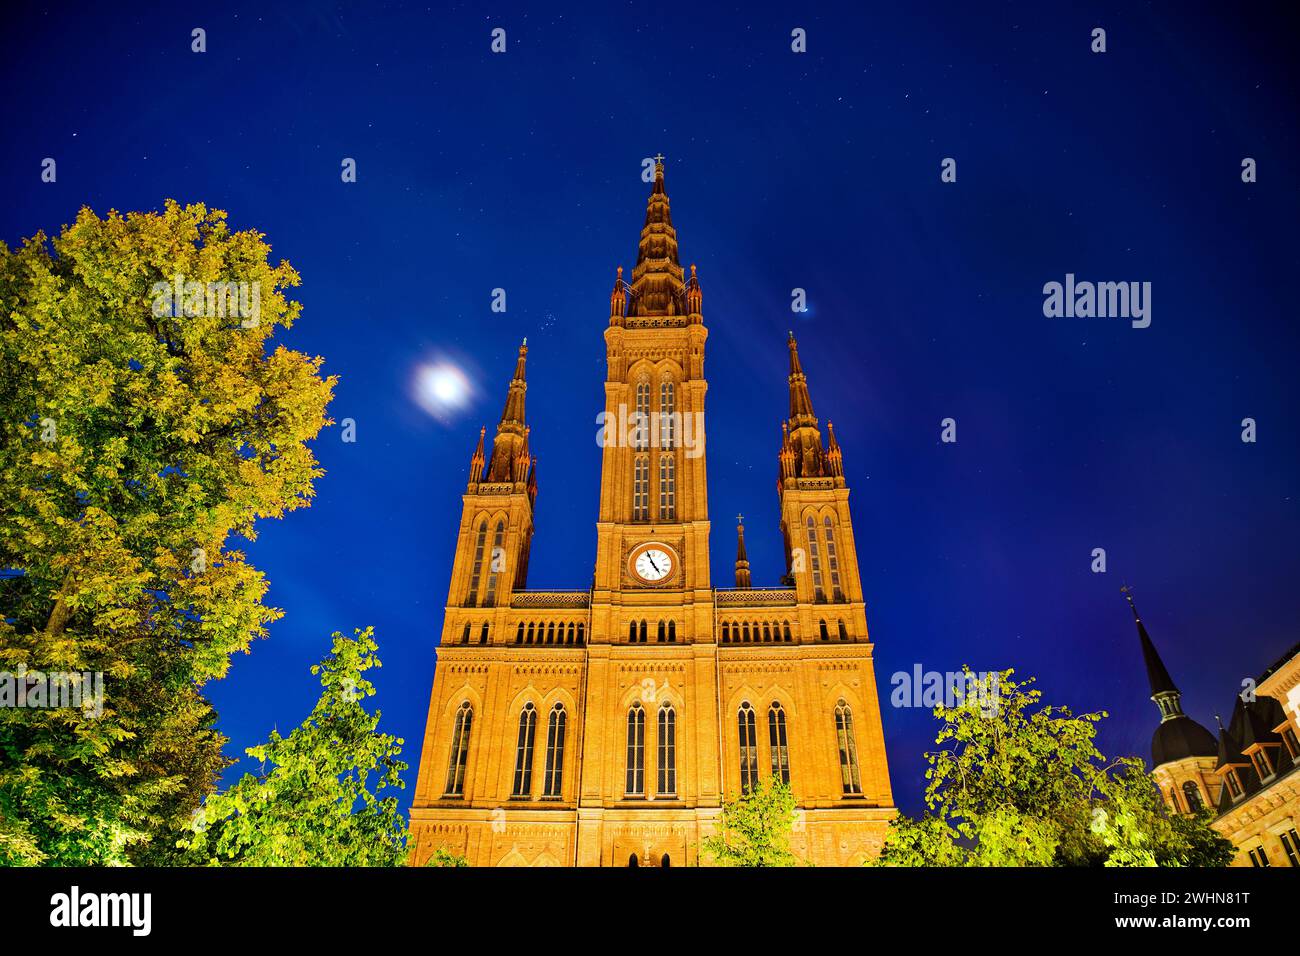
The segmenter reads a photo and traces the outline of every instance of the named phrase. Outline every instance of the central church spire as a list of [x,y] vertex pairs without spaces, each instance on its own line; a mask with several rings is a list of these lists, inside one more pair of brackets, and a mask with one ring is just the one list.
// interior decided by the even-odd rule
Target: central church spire
[[640,237],[637,260],[632,275],[629,315],[637,317],[686,315],[687,310],[685,303],[683,270],[678,258],[678,245],[665,186],[663,156],[657,156],[653,184]]

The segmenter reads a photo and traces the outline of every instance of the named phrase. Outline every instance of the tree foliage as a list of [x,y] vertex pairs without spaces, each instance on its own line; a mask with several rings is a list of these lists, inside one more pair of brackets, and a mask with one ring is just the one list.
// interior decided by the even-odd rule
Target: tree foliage
[[257,774],[246,774],[228,790],[209,796],[194,818],[191,835],[180,841],[196,861],[219,865],[268,866],[396,866],[404,863],[406,827],[395,796],[380,796],[386,789],[404,787],[399,775],[408,766],[399,759],[403,740],[377,731],[381,713],[368,714],[361,702],[376,692],[364,673],[380,665],[371,627],[348,638],[336,631],[330,656],[311,668],[324,689],[310,716],[285,739],[273,730],[266,743],[246,750],[263,765]]
[[803,861],[790,849],[790,838],[797,818],[795,799],[788,785],[772,778],[768,778],[751,787],[734,800],[724,803],[716,832],[702,842],[702,849],[716,865],[754,867],[787,867],[803,865]]
[[[255,537],[254,521],[308,505],[320,468],[307,444],[324,425],[335,379],[320,376],[321,360],[268,343],[299,316],[300,305],[283,294],[300,279],[289,263],[269,264],[269,248],[256,231],[230,232],[224,212],[167,202],[164,212],[97,215],[87,208],[52,241],[40,233],[12,251],[0,244],[0,570],[0,671],[102,672],[105,709],[96,717],[74,709],[0,709],[0,863],[99,864],[171,861],[176,835],[227,764],[201,684],[226,673],[231,653],[245,650],[281,612],[262,603],[268,584],[230,539]],[[259,291],[255,320],[204,300],[206,284],[234,282]],[[168,309],[156,309],[158,284],[173,284],[179,275],[201,292]]]
[[1067,707],[1042,705],[1032,678],[1017,683],[1011,669],[998,674],[998,695],[991,701],[969,698],[957,707],[938,706],[933,713],[943,724],[935,741],[941,748],[927,754],[926,812],[919,820],[900,815],[893,822],[878,864],[904,866],[1219,866],[1232,858],[1232,845],[1209,828],[1205,818],[1189,818],[1170,813],[1140,759],[1127,757],[1108,762],[1095,745],[1097,726],[1105,712],[1074,715]]

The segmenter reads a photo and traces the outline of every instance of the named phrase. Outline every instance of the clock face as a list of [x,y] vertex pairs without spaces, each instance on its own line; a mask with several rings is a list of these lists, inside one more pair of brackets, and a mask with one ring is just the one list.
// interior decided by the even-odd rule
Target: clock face
[[635,558],[633,565],[634,570],[638,577],[647,582],[654,583],[666,579],[674,569],[674,558],[670,552],[660,547],[650,547],[641,551]]

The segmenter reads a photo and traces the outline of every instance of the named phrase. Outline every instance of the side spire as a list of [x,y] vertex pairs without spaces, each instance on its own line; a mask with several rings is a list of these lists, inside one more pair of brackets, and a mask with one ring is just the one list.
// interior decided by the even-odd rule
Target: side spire
[[525,421],[526,372],[527,342],[526,337],[519,348],[514,374],[510,383],[504,409],[494,437],[492,454],[488,474],[488,482],[522,482],[526,480],[529,465],[528,428]]
[[1159,697],[1163,695],[1174,695],[1173,704],[1176,712],[1166,714],[1166,708],[1161,704],[1162,719],[1166,720],[1181,713],[1181,708],[1178,702],[1180,693],[1158,653],[1141,619],[1132,596],[1132,589],[1126,584],[1121,588],[1133,614],[1138,633],[1153,700],[1160,704]]
[[751,576],[750,567],[745,546],[744,536],[743,515],[737,515],[737,555],[735,565],[735,580],[737,589],[751,589]]
[[[790,371],[788,378],[790,403],[790,415],[785,427],[787,433],[786,446],[792,458],[788,460],[784,448],[782,454],[782,476],[804,478],[825,476],[831,473],[823,446],[817,419],[814,414],[806,378],[799,358],[797,342],[792,330],[788,336]],[[793,463],[793,474],[788,474],[789,466],[788,461]]]

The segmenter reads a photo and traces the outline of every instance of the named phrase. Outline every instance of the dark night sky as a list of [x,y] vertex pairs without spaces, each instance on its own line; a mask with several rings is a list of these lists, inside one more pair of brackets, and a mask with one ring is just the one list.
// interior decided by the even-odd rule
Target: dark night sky
[[[467,464],[480,424],[496,422],[519,338],[529,336],[529,414],[541,485],[530,587],[587,587],[594,558],[605,323],[615,265],[632,265],[647,192],[640,160],[662,150],[684,262],[697,262],[704,293],[714,583],[730,585],[735,513],[744,512],[755,585],[774,585],[783,570],[774,486],[780,420],[787,410],[785,329],[796,328],[817,414],[835,422],[843,448],[881,687],[895,670],[1015,667],[1036,676],[1050,701],[1110,710],[1102,749],[1146,756],[1156,720],[1120,584],[1127,579],[1192,715],[1211,726],[1242,678],[1256,674],[1297,641],[1297,191],[1296,68],[1286,23],[1253,5],[1134,4],[906,4],[906,11],[755,2],[714,9],[637,3],[577,5],[563,15],[500,4],[484,12],[375,3],[148,5],[126,14],[74,3],[6,12],[0,51],[6,110],[0,148],[0,238],[7,242],[72,221],[78,208],[159,209],[167,197],[228,209],[233,227],[257,229],[302,273],[303,318],[284,339],[342,376],[331,415],[357,420],[355,445],[330,428],[315,444],[326,473],[312,509],[265,523],[249,552],[287,616],[211,690],[233,753],[304,718],[319,690],[307,668],[328,650],[330,631],[375,624],[386,666],[377,680],[384,724],[418,755]],[[1139,331],[1120,319],[1045,319],[1041,287],[1070,271],[1083,279],[1152,282],[1152,327]],[[926,711],[885,709],[886,741],[899,805],[916,811],[933,720]],[[414,370],[437,357],[460,364],[477,391],[463,412],[439,422],[411,400]],[[790,289],[808,289],[809,313],[791,315]],[[958,420],[958,444],[939,443],[940,419]],[[508,53],[491,55],[489,30],[507,29]],[[359,182],[340,183],[341,158],[357,158]],[[958,159],[958,183],[939,182],[942,158]],[[791,28],[807,29],[809,53],[790,52]],[[1089,52],[1094,26],[1108,29],[1108,53]],[[58,159],[58,183],[40,183],[43,157]],[[192,27],[207,29],[208,53],[190,53]],[[1240,441],[1243,417],[1258,419],[1259,442]],[[508,290],[507,314],[488,310],[494,287]],[[1258,160],[1259,183],[1240,182],[1245,156]],[[1109,573],[1089,572],[1095,547],[1107,549]]]

